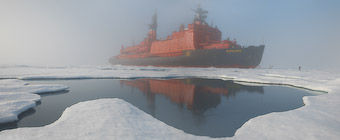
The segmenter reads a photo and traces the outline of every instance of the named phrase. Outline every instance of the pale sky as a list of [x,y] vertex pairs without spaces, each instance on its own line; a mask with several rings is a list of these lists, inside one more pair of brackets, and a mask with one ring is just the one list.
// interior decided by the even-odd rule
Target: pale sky
[[339,43],[340,37],[340,0],[334,0],[0,0],[0,65],[103,65],[108,64],[109,57],[118,54],[121,45],[131,45],[133,40],[137,43],[143,40],[147,33],[152,16],[157,8],[158,18],[158,38],[164,38],[179,28],[181,24],[190,24],[194,17],[193,9],[199,4],[205,9],[209,11],[207,22],[212,22],[221,30],[224,40],[228,37],[237,39],[240,45],[261,45],[263,42],[266,46],[263,58],[260,67],[267,67],[271,65],[275,68],[296,68],[300,66],[307,69],[340,69],[340,47]]

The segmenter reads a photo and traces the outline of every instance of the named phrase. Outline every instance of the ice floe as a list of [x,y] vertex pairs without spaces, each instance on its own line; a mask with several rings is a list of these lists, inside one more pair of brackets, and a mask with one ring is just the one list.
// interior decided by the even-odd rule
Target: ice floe
[[3,123],[10,122],[18,120],[17,116],[22,112],[23,112],[29,109],[30,108],[35,107],[37,101],[40,101],[40,96],[36,94],[19,92],[0,92],[0,123]]
[[0,139],[13,139],[11,140],[19,139],[53,139],[57,140],[64,139],[138,139],[209,139],[209,137],[200,137],[184,133],[183,131],[174,128],[154,118],[150,115],[142,111],[130,104],[120,99],[100,99],[98,100],[82,102],[67,108],[59,119],[52,124],[43,127],[21,128],[0,132]]
[[40,93],[53,92],[65,90],[69,87],[65,85],[51,84],[45,84],[43,85],[11,85],[1,86],[0,84],[0,92],[24,92],[35,93],[39,94]]
[[24,81],[15,79],[2,79],[4,80],[0,80],[0,86],[5,86],[20,85],[27,85],[28,83]]
[[68,86],[62,85],[28,85],[28,83],[24,81],[15,79],[3,79],[1,80],[0,81],[0,124],[14,121],[18,120],[18,115],[23,112],[27,110],[36,106],[36,102],[41,100],[39,93],[53,92],[65,90],[69,87]]
[[[213,78],[230,80],[234,80],[239,83],[256,84],[272,84],[297,87],[328,92],[328,94],[303,98],[305,106],[294,110],[283,112],[268,114],[251,119],[247,122],[236,132],[234,137],[224,139],[340,139],[340,110],[340,74],[336,72],[329,72],[309,70],[305,70],[301,71],[292,69],[230,69],[208,68],[172,68],[109,66],[97,66],[95,67],[66,67],[62,68],[46,67],[5,67],[0,69],[0,78],[33,79],[65,79],[88,78],[155,78],[171,78],[192,77]],[[104,99],[80,103],[67,109],[58,121],[48,126],[36,128],[22,128],[0,132],[0,138],[17,139],[32,137],[34,139],[39,138],[53,138],[53,137],[65,139],[110,139],[120,137],[124,139],[204,139],[208,137],[196,137],[166,125],[159,121],[133,107],[126,102],[115,99]],[[105,105],[110,104],[114,107],[120,108],[116,111],[125,114],[125,116],[113,111],[112,108]],[[144,116],[139,119],[139,115]],[[115,120],[120,120],[120,122],[115,122]]]

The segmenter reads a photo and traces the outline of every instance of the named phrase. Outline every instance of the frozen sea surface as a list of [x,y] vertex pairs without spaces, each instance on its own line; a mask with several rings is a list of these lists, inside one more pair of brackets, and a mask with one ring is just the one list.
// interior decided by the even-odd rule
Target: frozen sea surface
[[[207,68],[203,69],[197,68],[165,68],[145,67],[101,66],[99,67],[61,67],[56,68],[40,67],[2,67],[0,70],[0,78],[31,79],[65,79],[88,78],[117,78],[122,79],[126,78],[157,77],[161,78],[174,77],[196,77],[226,79],[232,79],[235,81],[250,84],[264,83],[298,87],[328,92],[330,94],[303,98],[305,106],[294,110],[283,112],[266,114],[252,119],[246,122],[236,133],[234,137],[224,139],[340,139],[340,112],[340,78],[339,73],[316,71],[301,71],[285,69],[227,69]],[[205,139],[208,137],[200,137],[187,134],[172,127],[168,126],[139,110],[127,111],[128,116],[119,110],[131,110],[133,106],[117,99],[105,99],[85,102],[72,106],[66,110],[60,119],[56,122],[48,126],[35,128],[22,128],[0,132],[0,139],[42,139],[46,138],[65,139],[109,139],[118,137],[128,139]],[[107,109],[107,103],[120,109],[115,110],[125,115],[116,115],[118,118],[106,117]],[[118,126],[108,128],[106,123]],[[114,120],[120,120],[122,119],[124,123],[115,122]],[[130,120],[143,119],[139,121],[132,121]],[[144,114],[142,118],[137,117]]]

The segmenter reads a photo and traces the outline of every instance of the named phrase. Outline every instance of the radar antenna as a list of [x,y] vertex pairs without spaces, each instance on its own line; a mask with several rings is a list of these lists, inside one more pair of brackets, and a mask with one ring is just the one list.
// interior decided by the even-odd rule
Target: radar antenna
[[196,14],[195,19],[194,17],[194,22],[198,22],[202,24],[203,23],[207,24],[206,23],[205,20],[207,17],[207,15],[205,15],[209,12],[207,11],[202,9],[200,5],[197,6],[199,7],[195,10],[194,10]]

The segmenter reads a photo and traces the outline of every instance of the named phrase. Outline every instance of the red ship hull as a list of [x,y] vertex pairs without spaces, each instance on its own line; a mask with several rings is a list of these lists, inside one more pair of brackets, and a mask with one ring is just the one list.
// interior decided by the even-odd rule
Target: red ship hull
[[260,64],[262,57],[264,46],[259,46],[255,47],[251,47],[239,49],[216,49],[202,50],[184,51],[183,54],[185,54],[180,56],[158,57],[134,58],[125,58],[121,59],[117,58],[111,58],[109,63],[116,65],[127,65],[146,66],[150,65],[151,66],[175,67],[210,67],[233,68],[254,68]]

